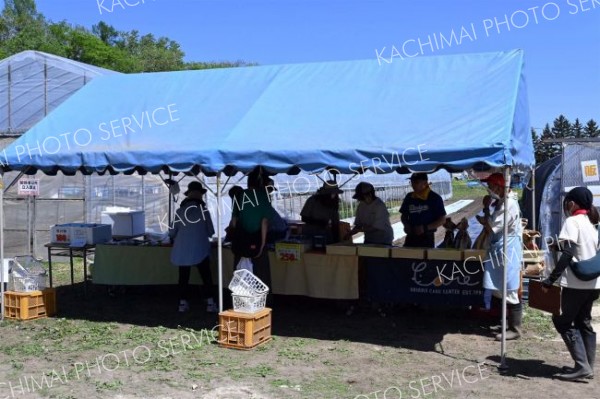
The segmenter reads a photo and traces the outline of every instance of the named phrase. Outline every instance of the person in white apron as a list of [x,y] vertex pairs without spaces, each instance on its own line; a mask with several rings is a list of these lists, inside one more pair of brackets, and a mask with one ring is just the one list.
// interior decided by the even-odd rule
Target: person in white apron
[[[483,288],[492,290],[492,294],[496,301],[502,298],[503,279],[504,267],[507,267],[507,293],[508,329],[506,333],[506,340],[519,339],[522,333],[521,329],[523,308],[518,295],[518,290],[520,286],[520,274],[522,262],[522,228],[517,194],[511,191],[505,192],[505,179],[501,173],[494,173],[484,180],[488,185],[492,198],[496,199],[496,205],[490,219],[484,227],[491,235],[490,245],[484,263],[484,273]],[[504,237],[504,213],[507,208],[507,217],[508,235]],[[507,253],[503,255],[503,248],[505,240],[507,245]],[[496,334],[496,340],[501,340],[502,334]]]

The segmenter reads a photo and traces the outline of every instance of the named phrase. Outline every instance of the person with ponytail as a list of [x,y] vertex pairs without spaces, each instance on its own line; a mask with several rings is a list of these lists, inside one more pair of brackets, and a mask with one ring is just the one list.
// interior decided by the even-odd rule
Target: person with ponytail
[[542,291],[546,292],[560,278],[560,283],[562,287],[561,300],[561,314],[553,316],[553,322],[556,329],[561,335],[575,363],[573,367],[563,367],[563,372],[554,376],[559,379],[569,381],[576,381],[585,378],[593,378],[593,371],[596,349],[596,334],[593,329],[591,321],[591,313],[593,302],[600,297],[600,277],[590,281],[582,281],[575,276],[568,266],[574,261],[582,261],[590,259],[596,255],[598,246],[598,232],[596,228],[600,218],[597,210],[593,204],[593,195],[587,187],[576,187],[566,195],[563,204],[566,219],[559,235],[558,249],[562,254],[550,276],[542,281],[543,286]]

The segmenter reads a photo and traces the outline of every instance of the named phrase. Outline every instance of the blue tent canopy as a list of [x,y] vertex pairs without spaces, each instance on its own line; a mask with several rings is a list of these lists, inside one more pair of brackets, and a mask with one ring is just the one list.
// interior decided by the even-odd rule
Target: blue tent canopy
[[330,167],[349,174],[364,168],[380,173],[389,172],[428,171],[444,168],[450,171],[477,168],[533,165],[534,160],[522,50],[503,52],[413,58],[380,65],[374,60],[264,66],[224,69],[106,76],[95,79],[70,98],[1,153],[0,160],[3,171],[18,170],[31,174],[41,171],[47,174],[102,173],[224,173],[247,172],[259,164],[272,173],[318,172]]

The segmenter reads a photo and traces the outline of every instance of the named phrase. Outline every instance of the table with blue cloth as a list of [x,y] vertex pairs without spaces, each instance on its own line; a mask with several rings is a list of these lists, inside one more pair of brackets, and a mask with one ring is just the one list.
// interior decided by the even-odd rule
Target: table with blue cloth
[[467,306],[481,306],[483,302],[483,268],[480,260],[472,261],[429,260],[393,258],[361,257],[361,263],[365,285],[364,294],[367,299],[377,302],[396,303],[412,303],[438,305]]

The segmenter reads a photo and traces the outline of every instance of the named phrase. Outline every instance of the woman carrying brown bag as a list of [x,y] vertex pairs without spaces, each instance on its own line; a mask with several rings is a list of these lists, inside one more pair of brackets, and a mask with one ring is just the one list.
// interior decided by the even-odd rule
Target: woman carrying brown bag
[[559,235],[559,250],[563,253],[549,277],[542,281],[544,294],[561,277],[560,283],[562,287],[561,302],[561,314],[553,316],[553,322],[556,329],[561,335],[575,363],[573,368],[563,366],[563,372],[553,376],[559,379],[569,381],[575,381],[585,378],[593,378],[593,371],[596,349],[596,334],[593,329],[591,321],[591,313],[593,302],[600,297],[600,278],[584,281],[577,278],[569,267],[572,261],[578,262],[590,259],[596,255],[598,246],[598,232],[596,228],[600,218],[597,210],[593,204],[593,195],[587,187],[576,187],[567,194],[563,203],[563,209],[567,217]]

